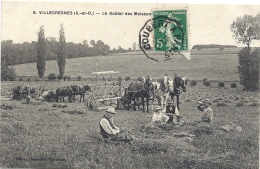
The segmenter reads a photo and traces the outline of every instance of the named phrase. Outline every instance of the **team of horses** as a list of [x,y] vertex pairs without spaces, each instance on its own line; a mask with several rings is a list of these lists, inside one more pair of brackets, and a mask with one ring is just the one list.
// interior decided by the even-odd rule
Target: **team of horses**
[[81,85],[83,86],[75,85],[63,86],[56,89],[55,91],[51,90],[45,90],[44,88],[40,89],[38,89],[35,87],[31,87],[28,85],[24,86],[18,86],[13,89],[12,99],[19,100],[28,98],[28,96],[31,96],[35,94],[40,98],[42,98],[48,102],[54,101],[59,102],[59,101],[64,102],[65,102],[65,98],[68,98],[68,102],[75,102],[75,98],[78,94],[80,97],[80,102],[83,101],[84,103],[85,99],[85,95],[87,92],[91,92],[91,87],[88,85]]
[[143,78],[143,80],[135,81],[130,83],[128,87],[127,100],[127,109],[129,112],[131,102],[133,101],[134,103],[134,110],[136,110],[136,101],[141,99],[141,103],[143,108],[143,112],[145,112],[145,102],[146,104],[146,109],[148,113],[149,111],[149,102],[151,99],[152,103],[152,108],[153,110],[153,105],[155,100],[157,100],[159,106],[162,106],[162,108],[165,108],[169,95],[173,101],[175,96],[176,97],[177,107],[179,110],[179,96],[182,92],[186,92],[186,86],[187,82],[186,77],[180,76],[182,77],[178,76],[177,75],[173,78],[167,75],[166,75],[160,79],[153,81],[152,82],[150,78]]
[[[187,85],[186,77],[181,76],[177,76],[177,75],[173,78],[165,74],[162,78],[155,81],[144,77],[132,82],[128,85],[127,92],[124,97],[125,99],[126,107],[129,112],[131,106],[133,101],[134,112],[136,108],[140,101],[143,108],[144,113],[146,109],[149,113],[149,106],[151,101],[152,109],[153,109],[154,102],[157,100],[159,106],[165,107],[170,95],[170,99],[174,100],[174,97],[176,97],[177,108],[179,109],[179,96],[182,92],[186,92],[186,83]],[[85,97],[86,93],[91,92],[91,87],[88,85],[81,85],[81,86],[72,84],[74,85],[64,86],[60,87],[55,90],[48,90],[42,89],[38,89],[34,87],[29,87],[28,85],[24,86],[18,86],[13,89],[13,93],[12,98],[18,100],[25,98],[30,95],[38,92],[38,96],[42,98],[48,102],[56,101],[57,102],[65,102],[65,98],[67,98],[69,102],[74,102],[77,95],[81,96],[80,97],[79,101],[85,101]]]

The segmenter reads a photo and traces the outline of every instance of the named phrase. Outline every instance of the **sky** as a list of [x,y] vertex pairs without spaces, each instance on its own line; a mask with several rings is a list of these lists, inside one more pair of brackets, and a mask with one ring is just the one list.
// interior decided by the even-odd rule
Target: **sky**
[[[128,49],[134,42],[138,42],[138,35],[140,30],[146,21],[153,16],[143,16],[109,15],[109,12],[127,12],[131,13],[136,12],[150,13],[154,9],[181,9],[187,6],[188,10],[189,32],[188,40],[191,47],[197,44],[216,44],[227,45],[246,46],[236,42],[230,29],[230,25],[236,17],[242,16],[247,14],[255,16],[258,13],[260,13],[260,5],[218,4],[182,4],[134,3],[107,3],[65,2],[13,2],[3,1],[1,13],[1,40],[13,40],[14,43],[19,43],[37,41],[37,36],[40,26],[44,25],[45,32],[45,36],[59,38],[59,34],[60,24],[63,23],[65,28],[66,42],[82,43],[85,39],[89,42],[92,40],[101,40],[110,46],[111,49],[121,47]],[[94,13],[94,16],[84,15],[46,15],[40,14],[40,11],[58,11],[87,12],[89,11]],[[253,41],[251,46],[260,46],[260,42]],[[107,12],[107,16],[101,14]],[[37,14],[33,14],[34,10]]]

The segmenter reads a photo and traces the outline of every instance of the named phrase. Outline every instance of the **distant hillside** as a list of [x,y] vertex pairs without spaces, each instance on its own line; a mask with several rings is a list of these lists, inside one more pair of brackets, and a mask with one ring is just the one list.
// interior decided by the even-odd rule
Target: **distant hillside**
[[[112,70],[121,72],[112,76],[116,78],[116,77],[120,76],[124,77],[129,76],[132,78],[136,78],[140,76],[150,75],[150,77],[157,78],[166,73],[170,75],[178,74],[179,75],[187,75],[189,79],[201,80],[204,78],[211,80],[234,81],[238,81],[239,77],[237,68],[238,64],[238,59],[237,55],[230,54],[210,55],[193,55],[189,61],[185,59],[179,55],[171,55],[172,60],[165,62],[156,62],[149,59],[140,51],[131,52],[111,55],[95,57],[89,57],[75,58],[67,59],[65,74],[71,76],[72,79],[78,76],[82,76],[82,78],[96,78],[90,73],[97,71],[107,71]],[[34,76],[37,77],[36,63],[28,63],[14,66],[16,70],[18,76],[30,77]],[[58,68],[56,60],[46,61],[46,65],[45,78],[51,73],[59,74]]]

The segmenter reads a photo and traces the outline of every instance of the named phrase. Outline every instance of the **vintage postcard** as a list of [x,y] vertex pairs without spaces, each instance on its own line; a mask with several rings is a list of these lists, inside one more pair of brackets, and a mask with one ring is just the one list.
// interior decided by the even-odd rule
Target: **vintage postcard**
[[169,168],[179,169],[184,168],[194,169],[205,168],[259,168],[259,100],[260,24],[260,5],[215,4],[137,3],[52,2],[3,1],[1,5],[1,72],[0,167],[5,168],[95,168],[99,169],[116,168],[120,169]]

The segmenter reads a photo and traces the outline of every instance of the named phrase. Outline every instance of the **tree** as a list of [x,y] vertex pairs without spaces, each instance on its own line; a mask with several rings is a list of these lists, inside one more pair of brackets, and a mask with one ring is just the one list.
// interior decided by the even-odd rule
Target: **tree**
[[250,53],[250,48],[244,48],[238,53],[239,59],[238,57],[239,63],[238,70],[240,79],[240,83],[244,86],[246,90],[255,90],[259,89],[259,75],[260,57],[260,48],[255,49],[254,51]]
[[260,40],[260,13],[254,17],[250,15],[244,15],[246,16],[236,18],[236,20],[231,24],[230,28],[238,42],[239,43],[243,42],[242,43],[247,45],[248,46],[244,48],[238,53],[238,57],[239,63],[238,70],[240,79],[240,83],[244,86],[246,90],[255,90],[259,89],[259,71],[260,53],[259,55],[260,50],[259,48],[254,51],[251,51],[250,45],[253,40]]
[[38,75],[40,79],[44,76],[46,63],[46,41],[45,37],[44,26],[41,26],[38,35],[37,52],[37,65]]
[[56,39],[55,37],[47,37],[46,40],[46,60],[53,60],[57,58],[57,54],[59,43]]
[[66,60],[66,40],[64,30],[63,24],[60,25],[59,36],[60,34],[59,38],[58,55],[58,56],[57,60],[59,69],[59,73],[61,77],[62,80],[65,72]]
[[236,40],[237,38],[238,43],[242,43],[247,45],[248,48],[250,48],[250,43],[251,45],[252,40],[259,40],[260,38],[260,13],[254,17],[250,15],[244,15],[246,16],[236,18],[236,20],[234,20],[230,27],[231,30],[234,34]]
[[1,80],[6,80],[4,81],[8,80],[13,81],[16,79],[16,75],[17,76],[14,68],[7,65],[4,59],[1,63]]
[[135,41],[132,45],[132,49],[135,50],[136,50],[137,46]]

